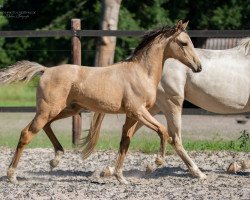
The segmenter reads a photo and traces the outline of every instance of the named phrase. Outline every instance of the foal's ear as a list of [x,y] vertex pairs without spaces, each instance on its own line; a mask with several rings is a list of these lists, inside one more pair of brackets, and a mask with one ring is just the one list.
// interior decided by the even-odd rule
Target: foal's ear
[[188,20],[182,24],[182,29],[185,30],[186,30],[187,25],[188,27],[189,20]]
[[183,25],[182,20],[179,20],[176,25],[175,28],[176,32],[177,31],[183,28]]

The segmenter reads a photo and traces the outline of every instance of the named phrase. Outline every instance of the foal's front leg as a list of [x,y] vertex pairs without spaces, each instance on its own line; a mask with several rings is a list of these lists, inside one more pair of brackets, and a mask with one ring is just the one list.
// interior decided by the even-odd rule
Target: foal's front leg
[[166,144],[167,142],[171,143],[172,142],[172,138],[170,138],[167,131],[165,127],[154,118],[152,117],[145,107],[141,107],[136,113],[132,113],[131,115],[134,119],[131,118],[127,116],[125,124],[123,127],[122,140],[121,138],[120,149],[115,170],[115,175],[120,182],[126,184],[127,184],[127,182],[123,176],[122,171],[123,164],[130,142],[131,139],[134,133],[134,130],[138,121],[142,122],[145,125],[153,130],[157,132],[161,139],[161,149],[160,147],[161,156],[164,157]]
[[123,174],[123,163],[127,152],[130,144],[130,141],[134,133],[134,130],[138,122],[135,120],[127,116],[126,119],[124,126],[123,125],[122,135],[121,139],[119,152],[118,157],[116,163],[115,170],[114,174],[120,183],[125,184],[127,184],[128,183],[124,177]]
[[[162,159],[165,157],[165,151],[167,142],[172,143],[172,139],[169,135],[165,126],[158,122],[149,112],[145,107],[143,107],[140,109],[140,113],[138,116],[138,120],[148,127],[149,128],[157,132],[160,138],[160,154]],[[159,160],[157,161],[162,162],[164,161],[160,161],[160,158],[157,159]]]

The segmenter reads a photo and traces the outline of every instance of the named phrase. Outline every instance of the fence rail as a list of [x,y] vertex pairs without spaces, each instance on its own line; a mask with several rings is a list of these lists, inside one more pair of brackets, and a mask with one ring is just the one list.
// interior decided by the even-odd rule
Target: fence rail
[[[75,36],[80,37],[94,37],[111,36],[122,37],[127,36],[136,37],[141,36],[147,32],[144,30],[75,30],[77,31],[69,30],[23,30],[21,31],[0,31],[0,37],[8,38],[25,37],[71,37]],[[222,38],[226,37],[227,38],[250,37],[250,30],[189,30],[188,32],[191,38],[192,37],[203,37]]]

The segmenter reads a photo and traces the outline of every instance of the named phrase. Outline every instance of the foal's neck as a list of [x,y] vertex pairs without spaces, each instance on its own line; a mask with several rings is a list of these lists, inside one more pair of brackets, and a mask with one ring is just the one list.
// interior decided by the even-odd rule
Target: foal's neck
[[139,62],[140,66],[141,67],[145,69],[148,76],[154,82],[156,86],[157,87],[160,81],[162,73],[163,65],[166,59],[167,59],[165,55],[165,48],[168,41],[165,38],[165,41],[160,40],[156,41],[147,49],[139,56],[138,55],[137,61]]

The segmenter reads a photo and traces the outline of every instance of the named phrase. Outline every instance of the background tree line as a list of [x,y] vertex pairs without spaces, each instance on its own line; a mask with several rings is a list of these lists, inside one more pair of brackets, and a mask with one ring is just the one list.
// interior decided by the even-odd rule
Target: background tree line
[[[190,19],[189,29],[216,29],[220,30],[239,29],[250,29],[250,6],[249,1],[243,0],[232,0],[224,1],[220,0],[206,1],[178,0],[147,0],[141,1],[123,0],[120,8],[118,30],[147,30],[164,25],[172,25],[179,19]],[[83,29],[100,29],[101,5],[101,1],[95,0],[21,0],[0,0],[0,30],[45,30],[70,29],[70,21],[73,17],[82,19],[82,23]],[[68,62],[70,62],[71,45],[70,38],[63,38],[0,38],[0,68],[20,60],[25,59],[35,61],[48,66]],[[115,58],[115,62],[123,59],[129,55],[134,47],[138,44],[139,38],[131,37],[122,37],[117,39]],[[93,65],[94,63],[97,38],[85,38],[82,38],[82,63],[85,65]],[[21,14],[21,11],[31,12],[28,14]]]

